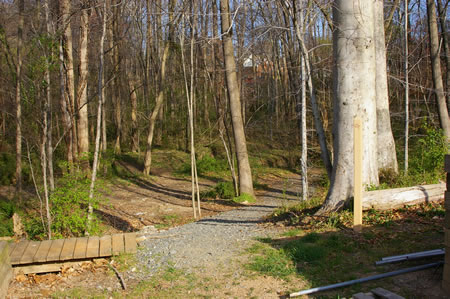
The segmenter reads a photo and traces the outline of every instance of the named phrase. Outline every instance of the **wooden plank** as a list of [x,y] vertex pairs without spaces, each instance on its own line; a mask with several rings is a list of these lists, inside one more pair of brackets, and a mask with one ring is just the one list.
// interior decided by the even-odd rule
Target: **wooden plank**
[[53,240],[49,249],[48,254],[46,260],[47,262],[52,261],[59,261],[61,251],[63,247],[65,239],[57,239],[57,240]]
[[40,242],[39,247],[33,259],[33,262],[46,262],[50,247],[51,247],[52,241],[53,240],[47,240]]
[[76,265],[80,265],[80,262],[72,262],[68,261],[70,262],[66,262],[62,263],[61,262],[51,263],[40,264],[26,265],[20,265],[13,268],[15,276],[21,273],[23,274],[42,273],[57,272],[61,271],[64,267],[71,267]]
[[63,263],[51,263],[47,264],[31,265],[14,267],[14,274],[16,275],[20,273],[24,274],[39,273],[44,273],[57,272],[61,271],[61,269],[63,265]]
[[361,231],[362,227],[362,199],[363,195],[362,172],[362,122],[360,118],[356,117],[354,120],[354,220],[353,227],[355,231]]
[[117,255],[122,252],[124,252],[124,238],[123,234],[115,234],[113,235],[112,236],[112,253],[113,255]]
[[65,240],[63,247],[61,251],[59,260],[63,261],[72,259],[74,254],[75,245],[77,240],[77,238],[71,238]]
[[88,238],[86,237],[82,237],[84,238],[77,238],[73,256],[74,259],[82,259],[86,258],[86,253]]
[[100,244],[99,237],[95,236],[91,237],[89,237],[87,245],[86,256],[86,258],[94,258],[99,256],[99,252]]
[[17,243],[15,242],[10,242],[9,245],[9,253],[10,257],[12,253],[13,252],[15,247],[16,247]]
[[112,247],[111,249],[112,243],[112,239],[110,235],[108,235],[100,237],[100,242],[99,257],[107,257],[112,255]]
[[405,298],[401,296],[387,290],[379,287],[372,290],[370,291],[378,297],[384,299],[405,299]]
[[126,233],[125,235],[124,233],[125,251],[127,253],[135,253],[137,252],[136,233]]
[[10,256],[10,260],[12,265],[17,264],[19,263],[22,256],[25,250],[28,245],[29,241],[19,241],[21,242],[17,243],[13,251]]
[[32,263],[34,259],[34,257],[39,247],[40,243],[41,242],[34,241],[30,241],[21,258],[19,263],[21,264],[25,264]]
[[368,293],[367,294],[365,293],[359,292],[361,293],[359,293],[352,295],[352,298],[355,299],[373,299],[375,298],[372,294]]

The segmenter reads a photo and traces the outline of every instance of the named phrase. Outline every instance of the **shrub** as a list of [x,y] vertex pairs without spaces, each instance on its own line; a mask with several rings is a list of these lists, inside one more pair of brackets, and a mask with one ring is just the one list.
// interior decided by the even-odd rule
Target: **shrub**
[[235,190],[232,182],[221,182],[217,184],[214,189],[217,195],[222,199],[231,199],[235,197]]
[[14,234],[13,231],[13,224],[12,217],[14,213],[16,210],[16,208],[13,203],[12,203],[8,201],[2,201],[4,200],[0,201],[0,236],[11,236]]
[[446,140],[442,130],[435,128],[426,122],[421,129],[425,132],[424,136],[418,139],[411,156],[410,163],[410,171],[412,175],[417,174],[432,173],[436,174],[441,171],[444,162],[444,158],[447,152]]
[[[58,186],[52,194],[50,198],[51,205],[52,227],[52,232],[54,237],[81,236],[87,231],[91,234],[95,234],[99,229],[99,222],[95,215],[92,215],[92,221],[89,230],[87,226],[87,212],[89,201],[89,195],[90,179],[79,172],[65,174],[58,183]],[[91,202],[94,208],[98,208],[99,202],[97,194]]]
[[1,153],[0,156],[0,185],[8,185],[12,184],[14,179],[16,166],[15,163],[15,159],[14,155],[7,153]]
[[[199,160],[197,160],[197,172],[199,176],[204,175],[211,172],[218,172],[226,170],[228,167],[226,161],[221,159],[216,159],[208,155],[205,155],[204,157]],[[189,162],[182,165],[181,172],[185,174],[190,174],[191,172],[191,163]]]

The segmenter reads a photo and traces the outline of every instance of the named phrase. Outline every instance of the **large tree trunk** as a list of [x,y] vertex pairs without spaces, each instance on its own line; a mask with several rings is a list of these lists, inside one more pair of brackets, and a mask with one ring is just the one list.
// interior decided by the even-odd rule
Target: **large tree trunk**
[[239,178],[240,194],[246,193],[253,196],[254,196],[251,170],[248,158],[246,140],[243,123],[241,110],[240,95],[236,72],[236,66],[232,38],[232,32],[228,0],[221,0],[220,3],[222,38],[222,42],[224,55],[225,65],[226,80],[230,104],[231,113],[234,137],[237,157]]
[[89,150],[89,141],[88,118],[88,100],[87,95],[88,73],[88,42],[89,20],[89,2],[83,1],[80,19],[80,64],[79,69],[80,71],[77,91],[78,105],[78,151],[80,157],[84,157],[82,164],[83,169],[89,169],[89,164],[87,157]]
[[398,168],[395,145],[391,127],[389,104],[386,59],[386,54],[383,7],[383,0],[376,0],[374,4],[374,19],[375,23],[374,28],[375,56],[376,62],[376,93],[377,125],[378,159],[378,165],[379,169],[390,169],[396,173],[398,172]]
[[354,183],[353,174],[354,165],[353,152],[353,121],[356,116],[362,119],[362,126],[364,140],[363,149],[363,185],[378,185],[377,144],[376,104],[375,76],[376,72],[374,38],[374,5],[372,0],[336,0],[333,9],[334,23],[333,49],[334,63],[333,99],[334,109],[333,128],[334,162],[330,188],[323,206],[319,211],[319,214],[337,210],[343,207],[344,203],[352,196]]
[[16,72],[16,93],[15,97],[16,113],[16,171],[15,175],[16,183],[16,192],[20,199],[21,198],[20,194],[22,190],[22,123],[21,117],[22,112],[21,101],[22,58],[21,54],[23,41],[24,14],[24,0],[18,0],[18,10],[19,14],[18,27],[17,55]]
[[440,59],[439,50],[439,39],[437,23],[436,18],[436,9],[435,0],[427,0],[427,6],[428,24],[430,45],[431,63],[434,89],[437,102],[438,110],[440,121],[441,126],[447,139],[448,144],[450,141],[450,122],[448,109],[445,96],[443,83],[442,76]]

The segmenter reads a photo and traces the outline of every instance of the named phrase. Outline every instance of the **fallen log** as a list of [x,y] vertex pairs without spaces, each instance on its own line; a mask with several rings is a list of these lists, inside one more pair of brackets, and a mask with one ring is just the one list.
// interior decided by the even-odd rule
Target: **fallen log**
[[446,189],[446,185],[443,183],[439,184],[427,185],[422,185],[411,187],[391,189],[371,191],[365,192],[363,196],[362,206],[364,210],[374,209],[379,210],[388,210],[401,208],[405,206],[438,201],[444,198],[444,193]]

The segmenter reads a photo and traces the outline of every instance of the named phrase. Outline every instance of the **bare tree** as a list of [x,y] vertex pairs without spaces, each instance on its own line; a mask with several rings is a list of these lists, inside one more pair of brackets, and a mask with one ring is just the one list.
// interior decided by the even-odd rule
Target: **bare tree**
[[22,108],[21,101],[22,67],[22,53],[24,21],[24,0],[19,0],[17,4],[18,6],[19,17],[17,33],[18,34],[17,49],[16,76],[16,92],[15,96],[16,114],[16,171],[15,175],[16,183],[16,192],[19,198],[21,198],[22,184]]
[[102,33],[100,41],[99,56],[98,88],[98,105],[97,109],[96,132],[95,142],[94,159],[92,169],[92,174],[90,187],[89,191],[88,214],[87,225],[87,229],[86,234],[89,235],[89,231],[91,224],[92,220],[93,208],[92,201],[93,199],[99,158],[100,146],[102,118],[102,111],[103,99],[105,95],[104,88],[104,48],[106,32],[107,16],[107,1],[105,0],[103,2],[103,10],[101,14],[102,16]]
[[431,63],[431,67],[432,71],[433,79],[434,90],[436,98],[440,123],[446,137],[448,144],[450,141],[450,121],[448,109],[443,84],[441,67],[439,51],[439,40],[437,23],[436,18],[436,6],[434,0],[427,0],[427,4],[428,24],[430,45]]
[[224,55],[227,89],[229,97],[231,112],[236,153],[238,164],[240,194],[248,194],[254,196],[251,170],[248,158],[246,141],[241,110],[239,87],[236,72],[236,66],[232,38],[232,26],[228,0],[221,0],[220,3],[221,27],[222,33],[222,43]]
[[152,155],[152,149],[154,133],[157,118],[163,103],[164,99],[164,89],[166,78],[166,74],[167,64],[170,54],[170,49],[173,36],[174,20],[173,16],[176,2],[176,0],[170,0],[169,15],[169,37],[164,46],[163,54],[161,60],[161,66],[159,78],[158,94],[156,99],[155,106],[151,114],[149,121],[149,130],[147,138],[147,145],[145,157],[144,162],[144,169],[143,173],[146,175],[149,175],[151,167]]
[[[71,8],[71,1],[67,0],[59,0],[59,6],[61,18],[61,28],[63,32],[62,47],[64,57],[64,61],[61,61],[61,73],[65,73],[64,76],[61,74],[61,82],[64,83],[65,93],[64,97],[67,98],[64,100],[62,95],[61,101],[66,101],[67,105],[63,103],[61,105],[65,115],[66,114],[67,110],[70,117],[70,121],[68,124],[67,115],[64,117],[66,121],[66,129],[70,129],[68,140],[69,146],[67,150],[68,152],[68,161],[70,165],[78,158],[77,131],[75,117],[75,81],[73,55],[72,29],[71,24],[71,19],[72,15]],[[63,107],[67,106],[67,108]]]
[[81,4],[80,21],[80,55],[79,75],[77,91],[78,116],[78,151],[80,156],[84,156],[82,162],[82,166],[85,170],[89,168],[89,162],[86,155],[89,153],[89,141],[88,118],[88,96],[87,92],[88,78],[88,43],[89,25],[90,9],[91,9],[89,1],[83,0]]

